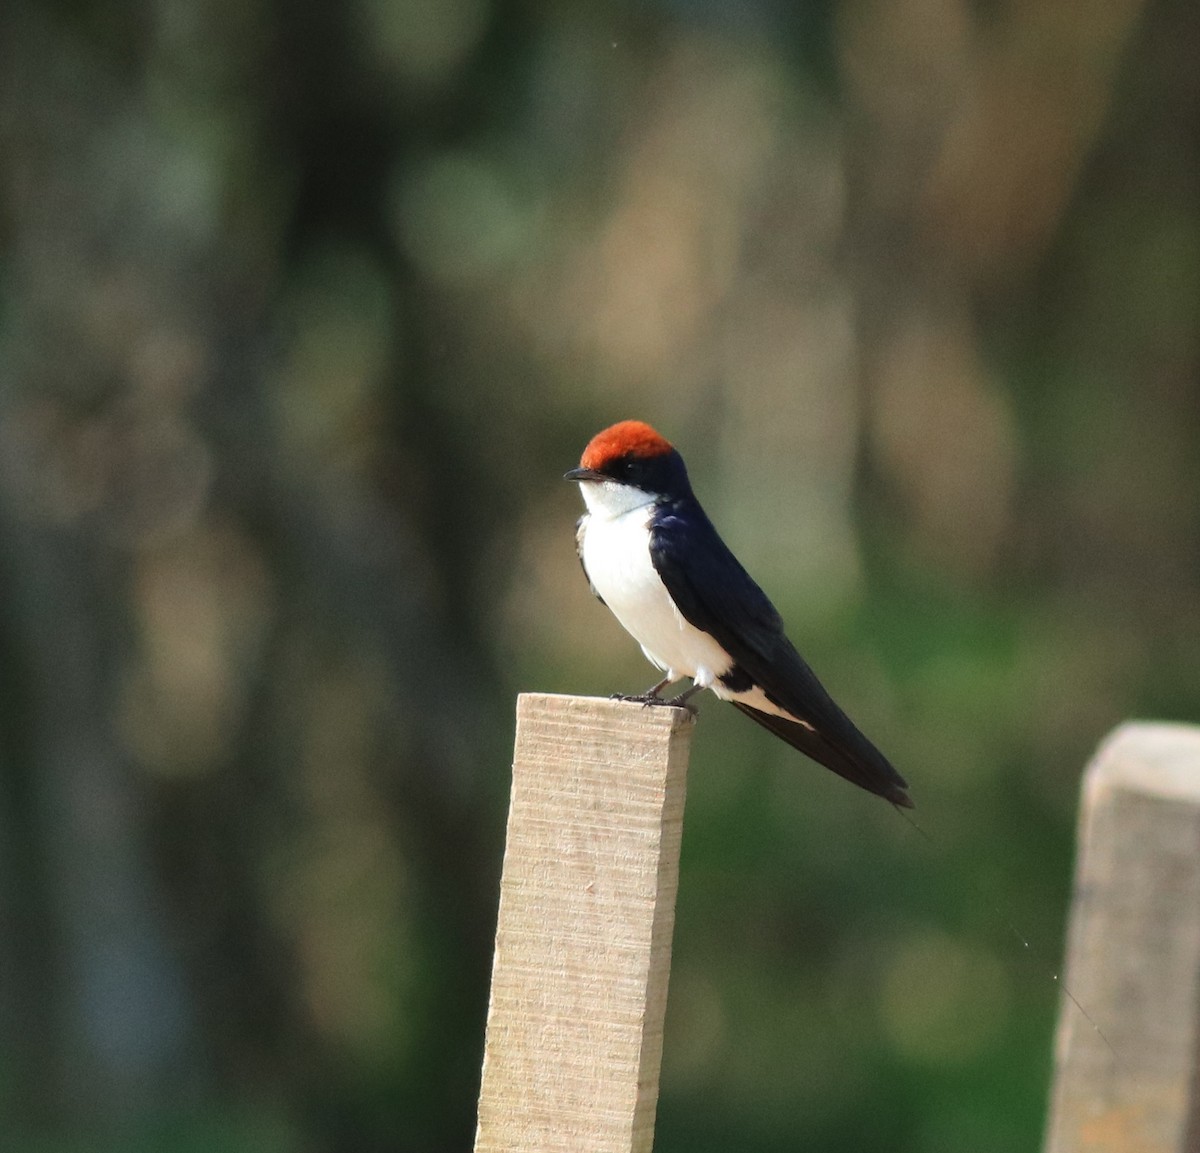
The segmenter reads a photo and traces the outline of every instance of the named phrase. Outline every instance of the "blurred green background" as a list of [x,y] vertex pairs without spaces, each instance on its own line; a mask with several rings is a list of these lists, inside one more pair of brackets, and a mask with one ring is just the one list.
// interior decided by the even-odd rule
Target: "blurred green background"
[[573,551],[579,495],[559,479],[595,430],[626,416],[650,420],[682,449],[700,496],[828,686],[909,779],[929,844],[885,805],[815,767],[710,697],[694,741],[656,1150],[665,1153],[792,1150],[1003,1153],[1037,1148],[1044,1119],[1079,773],[1098,740],[1123,717],[1200,717],[1200,7],[1191,0],[658,0],[357,0],[300,6],[256,0],[12,0],[0,6],[0,1135],[17,1153],[466,1151],[472,1140],[517,691],[638,691],[654,673],[584,586]]

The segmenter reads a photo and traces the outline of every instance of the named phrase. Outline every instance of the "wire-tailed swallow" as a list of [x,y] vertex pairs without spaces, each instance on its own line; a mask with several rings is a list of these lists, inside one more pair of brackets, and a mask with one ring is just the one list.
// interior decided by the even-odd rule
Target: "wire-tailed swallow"
[[[706,687],[791,745],[853,783],[902,807],[912,807],[905,780],[837,705],[785,635],[781,616],[721,539],[693,493],[683,459],[669,442],[646,423],[626,420],[600,432],[587,445],[579,466],[564,475],[579,484],[587,511],[577,524],[578,554],[593,591],[637,642],[650,662],[665,674],[660,682],[635,700],[679,704]],[[686,677],[693,686],[668,702],[659,696],[664,688]]]

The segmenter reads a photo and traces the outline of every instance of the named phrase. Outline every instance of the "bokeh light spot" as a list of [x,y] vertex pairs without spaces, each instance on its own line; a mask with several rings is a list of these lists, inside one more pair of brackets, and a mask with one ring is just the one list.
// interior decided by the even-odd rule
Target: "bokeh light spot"
[[455,285],[468,285],[508,266],[522,249],[528,237],[528,221],[512,185],[500,166],[473,152],[446,153],[431,158],[413,172],[403,172],[396,181],[393,199],[395,224],[402,245],[414,261],[435,281]]
[[916,932],[898,947],[883,980],[882,1007],[884,1026],[895,1048],[916,1064],[952,1067],[980,1056],[997,1038],[1007,1019],[1011,998],[1008,976],[996,958],[975,945],[940,931]]
[[364,13],[371,48],[379,59],[408,81],[428,85],[435,85],[449,79],[475,47],[487,26],[488,6],[486,0],[364,0]]

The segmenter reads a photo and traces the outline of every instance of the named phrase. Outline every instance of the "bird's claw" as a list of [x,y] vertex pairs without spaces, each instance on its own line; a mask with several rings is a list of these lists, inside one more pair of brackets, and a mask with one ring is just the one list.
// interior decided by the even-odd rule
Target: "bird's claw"
[[683,694],[678,698],[665,698],[658,695],[649,693],[639,694],[622,694],[616,693],[611,695],[609,699],[618,701],[641,704],[643,708],[658,706],[664,706],[684,709],[693,716],[698,716],[698,709],[694,706],[681,698],[689,694]]

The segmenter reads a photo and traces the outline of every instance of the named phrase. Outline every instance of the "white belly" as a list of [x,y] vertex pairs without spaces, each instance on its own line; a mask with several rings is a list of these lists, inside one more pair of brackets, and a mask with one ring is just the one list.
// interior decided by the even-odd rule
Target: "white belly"
[[711,637],[689,624],[677,611],[651,562],[647,542],[647,525],[654,506],[647,505],[610,518],[593,514],[588,517],[582,543],[583,561],[592,584],[624,628],[639,642],[647,658],[674,681],[686,676],[704,687],[712,685],[734,662]]

